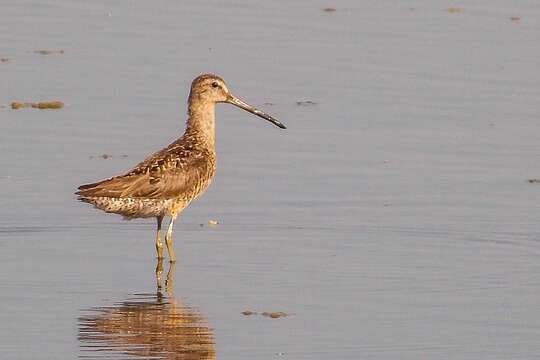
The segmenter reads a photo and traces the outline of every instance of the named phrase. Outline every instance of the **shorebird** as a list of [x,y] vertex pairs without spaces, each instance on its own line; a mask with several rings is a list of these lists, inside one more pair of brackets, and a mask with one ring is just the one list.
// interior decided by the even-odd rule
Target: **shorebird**
[[165,236],[165,240],[170,262],[175,262],[176,258],[173,248],[172,232],[174,223],[179,213],[207,189],[214,175],[216,167],[215,134],[215,103],[229,103],[256,115],[283,129],[287,128],[281,122],[232,95],[222,78],[213,74],[203,74],[193,80],[188,100],[188,118],[184,134],[165,148],[153,154],[122,175],[115,176],[95,183],[80,186],[77,191],[78,199],[106,212],[120,214],[127,219],[156,217],[157,221],[155,244],[158,259],[163,259],[163,244],[160,237],[161,228],[164,217],[170,217],[170,222]]

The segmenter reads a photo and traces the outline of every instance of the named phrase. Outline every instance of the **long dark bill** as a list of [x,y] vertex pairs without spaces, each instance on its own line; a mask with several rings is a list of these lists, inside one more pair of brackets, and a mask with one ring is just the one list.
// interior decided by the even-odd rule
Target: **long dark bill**
[[234,96],[229,94],[229,95],[226,101],[227,102],[258,116],[266,120],[283,129],[286,129],[286,126],[276,119],[262,111],[261,111],[239,99]]

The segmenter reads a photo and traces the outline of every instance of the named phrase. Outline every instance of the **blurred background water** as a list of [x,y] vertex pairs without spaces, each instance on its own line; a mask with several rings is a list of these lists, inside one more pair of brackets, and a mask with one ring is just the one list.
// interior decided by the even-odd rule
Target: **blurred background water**
[[[143,358],[151,355],[106,346],[90,348],[81,340],[88,311],[119,308],[141,299],[157,304],[152,220],[123,221],[74,200],[76,186],[120,173],[178,137],[183,131],[189,83],[201,72],[214,72],[224,77],[233,93],[282,120],[289,128],[284,132],[227,104],[217,106],[218,173],[208,192],[181,214],[175,231],[178,262],[175,269],[174,300],[185,305],[210,332],[217,359],[411,359],[426,358],[479,359],[531,358],[540,353],[540,267],[537,260],[540,250],[540,185],[527,180],[539,177],[540,8],[535,1],[421,1],[171,2],[45,0],[0,2],[0,88],[0,266],[0,350],[9,359]],[[16,101],[61,100],[67,105],[61,110],[11,109],[9,103]],[[278,319],[241,315],[242,311],[285,311],[292,315]],[[35,50],[64,50],[44,56]],[[207,226],[208,219],[218,220],[218,226]],[[169,354],[157,358],[183,358]]]

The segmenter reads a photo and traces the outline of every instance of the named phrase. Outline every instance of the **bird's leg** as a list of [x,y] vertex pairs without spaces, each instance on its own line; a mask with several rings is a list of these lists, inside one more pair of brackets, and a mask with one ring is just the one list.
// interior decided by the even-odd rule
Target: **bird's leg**
[[159,259],[163,259],[163,243],[161,242],[160,235],[161,228],[162,224],[163,216],[159,216],[158,218],[157,216],[157,229],[156,234],[155,243],[157,254],[157,258]]
[[172,262],[169,264],[169,268],[165,282],[165,288],[168,295],[169,296],[171,297],[173,294],[173,280],[175,268],[175,264],[176,263]]
[[176,215],[172,215],[170,223],[165,238],[167,248],[169,256],[170,262],[174,262],[177,260],[176,259],[173,247],[172,233],[174,222],[176,218]]
[[162,282],[163,264],[163,258],[158,258],[158,260],[155,272],[157,286],[158,292],[161,288],[162,286]]

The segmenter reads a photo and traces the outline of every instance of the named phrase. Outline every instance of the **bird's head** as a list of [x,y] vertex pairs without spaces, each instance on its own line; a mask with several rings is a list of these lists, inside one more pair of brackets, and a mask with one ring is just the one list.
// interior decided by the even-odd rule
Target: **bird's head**
[[190,102],[196,101],[202,103],[218,103],[223,102],[232,104],[240,108],[258,116],[266,120],[283,129],[287,128],[283,124],[276,119],[239,99],[231,94],[222,78],[213,74],[203,74],[194,79],[191,86],[190,97]]

